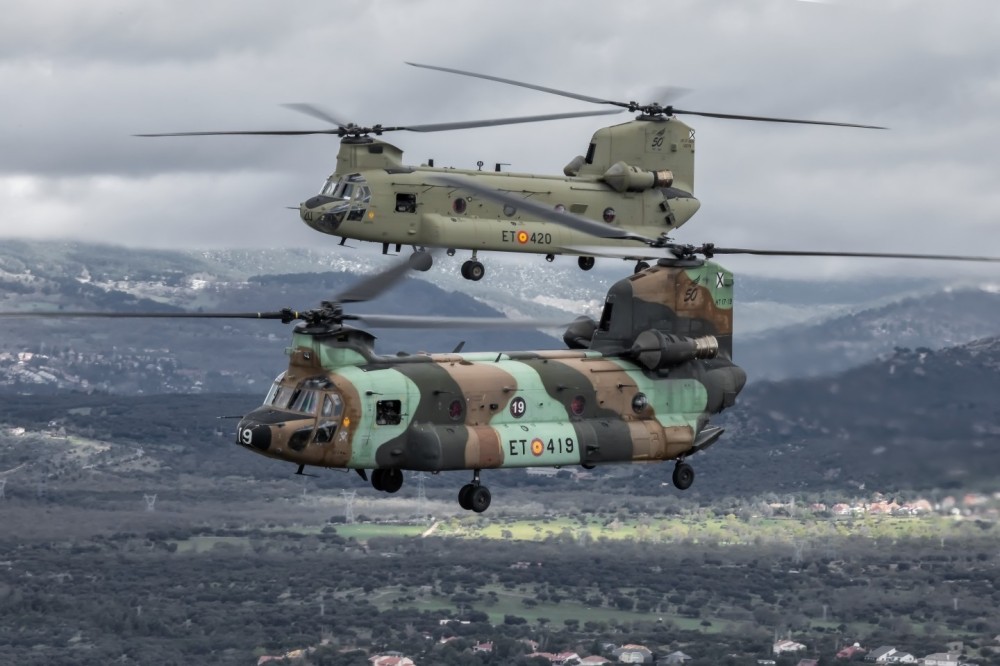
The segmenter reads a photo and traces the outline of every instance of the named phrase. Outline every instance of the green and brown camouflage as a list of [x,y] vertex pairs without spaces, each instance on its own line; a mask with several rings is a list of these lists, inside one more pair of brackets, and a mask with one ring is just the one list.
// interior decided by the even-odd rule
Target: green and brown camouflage
[[262,454],[301,465],[371,470],[375,487],[393,492],[402,484],[402,471],[473,470],[477,477],[482,469],[578,465],[679,460],[715,442],[722,430],[709,426],[710,416],[732,405],[745,382],[745,373],[731,361],[733,274],[712,261],[667,260],[620,281],[610,289],[600,320],[578,319],[567,331],[568,350],[431,354],[386,357],[373,354],[373,335],[344,325],[331,331],[300,326],[293,335],[288,369],[276,381],[262,406],[241,420],[236,441]]

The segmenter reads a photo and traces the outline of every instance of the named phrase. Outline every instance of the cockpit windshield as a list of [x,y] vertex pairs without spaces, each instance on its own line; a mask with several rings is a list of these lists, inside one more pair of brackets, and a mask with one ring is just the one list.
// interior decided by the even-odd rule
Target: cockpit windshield
[[282,383],[285,376],[283,372],[275,380],[264,401],[264,406],[269,406],[280,410],[312,415],[316,414],[318,408],[322,405],[321,415],[325,417],[338,417],[342,410],[342,398],[334,391],[330,390],[331,386],[325,378],[307,380],[295,386]]
[[344,220],[362,220],[370,204],[371,191],[365,179],[358,172],[344,176],[337,180],[332,177],[324,183],[321,194],[340,201],[341,203],[333,202],[333,207],[324,214],[332,223],[338,224]]

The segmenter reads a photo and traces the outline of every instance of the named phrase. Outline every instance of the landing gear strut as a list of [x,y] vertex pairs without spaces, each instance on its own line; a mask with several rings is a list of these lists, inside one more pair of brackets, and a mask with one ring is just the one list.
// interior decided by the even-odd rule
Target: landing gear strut
[[473,281],[478,281],[482,279],[485,274],[485,267],[477,259],[475,250],[474,249],[472,259],[471,259],[463,263],[461,270],[461,274],[463,278]]
[[685,490],[692,485],[694,478],[694,469],[687,463],[682,461],[678,461],[673,472],[672,479],[674,486],[681,490]]
[[480,484],[480,469],[475,469],[473,481],[465,485],[460,489],[458,497],[460,506],[466,510],[471,510],[477,513],[482,513],[488,508],[491,502],[491,494],[488,489]]

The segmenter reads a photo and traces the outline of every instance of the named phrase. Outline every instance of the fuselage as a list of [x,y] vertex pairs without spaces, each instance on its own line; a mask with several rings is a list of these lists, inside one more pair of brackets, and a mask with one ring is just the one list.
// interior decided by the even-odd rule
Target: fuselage
[[390,244],[546,254],[578,254],[573,247],[600,245],[635,248],[637,255],[648,254],[648,249],[633,242],[599,239],[526,214],[514,205],[504,205],[472,196],[435,178],[442,174],[478,180],[479,185],[653,238],[669,233],[691,219],[701,205],[693,194],[693,130],[675,119],[649,118],[601,129],[594,135],[586,155],[574,159],[559,176],[404,165],[400,148],[372,137],[347,137],[342,140],[336,168],[319,193],[300,204],[300,217],[316,231],[346,238]]
[[681,456],[692,447],[696,434],[707,420],[708,392],[701,376],[657,377],[629,361],[605,358],[597,352],[573,351],[423,355],[388,359],[326,371],[302,358],[313,355],[303,345],[294,354],[291,369],[280,377],[264,405],[246,416],[238,432],[239,443],[266,455],[304,465],[362,469],[386,468],[429,471],[507,467],[585,465],[614,462],[667,460]]

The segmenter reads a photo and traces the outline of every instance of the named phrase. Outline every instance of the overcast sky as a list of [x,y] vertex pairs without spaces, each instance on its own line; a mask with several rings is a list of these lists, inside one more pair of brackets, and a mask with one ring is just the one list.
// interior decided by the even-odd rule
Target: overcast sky
[[[791,126],[685,117],[698,133],[695,192],[703,208],[677,235],[681,241],[755,247],[990,254],[1000,257],[1000,45],[1000,4],[994,0],[845,0],[824,3],[793,0],[724,0],[448,2],[436,0],[237,2],[218,0],[44,0],[7,4],[0,28],[0,238],[65,238],[164,248],[334,246],[338,240],[309,230],[290,209],[315,192],[334,166],[338,139],[324,136],[139,139],[134,133],[234,129],[319,129],[323,124],[279,106],[286,102],[315,102],[356,123],[411,124],[594,109],[584,102],[405,66],[406,60],[456,67],[612,99],[640,99],[664,84],[691,88],[680,106],[698,110],[808,118],[890,126],[890,131]],[[603,117],[425,135],[400,132],[388,138],[405,150],[404,161],[473,168],[477,160],[510,163],[513,170],[556,174],[586,146]],[[780,271],[822,274],[853,270],[854,262],[782,262]],[[965,267],[888,263],[880,271],[963,271]],[[760,271],[761,259],[726,260],[736,270]],[[986,278],[1000,273],[997,265],[977,272]]]

